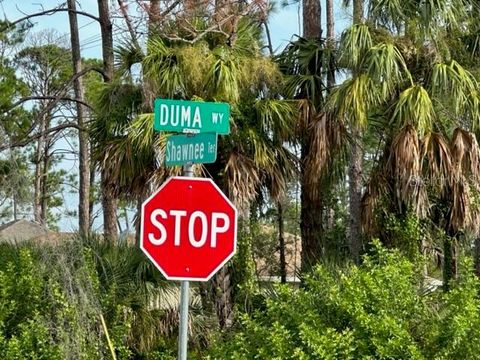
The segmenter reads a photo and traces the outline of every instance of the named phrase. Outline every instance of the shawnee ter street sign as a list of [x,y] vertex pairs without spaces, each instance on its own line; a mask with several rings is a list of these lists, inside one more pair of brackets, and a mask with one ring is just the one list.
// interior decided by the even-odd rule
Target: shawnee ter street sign
[[225,135],[230,133],[230,126],[229,122],[230,112],[230,106],[226,103],[200,102],[177,100],[157,99],[154,101],[154,129],[157,131],[168,131],[184,133],[215,133]]
[[166,166],[176,166],[188,163],[213,163],[216,161],[217,149],[217,134],[211,133],[199,133],[201,134],[189,135],[181,135],[169,136],[167,139],[165,161]]

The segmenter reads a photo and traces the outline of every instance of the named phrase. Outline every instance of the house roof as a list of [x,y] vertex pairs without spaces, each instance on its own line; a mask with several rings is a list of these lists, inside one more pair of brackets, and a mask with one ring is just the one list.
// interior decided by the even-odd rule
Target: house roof
[[19,219],[0,225],[0,241],[15,242],[20,242],[48,236],[49,232],[45,227],[40,224],[36,222],[24,219]]

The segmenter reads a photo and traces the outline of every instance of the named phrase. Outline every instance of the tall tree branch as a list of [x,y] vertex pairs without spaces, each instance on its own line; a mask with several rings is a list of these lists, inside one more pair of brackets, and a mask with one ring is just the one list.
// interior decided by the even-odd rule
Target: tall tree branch
[[[52,95],[52,101],[45,106],[37,115],[26,133],[26,137],[33,131],[42,117],[49,113],[54,107],[61,99],[66,97],[66,93],[76,79],[82,76],[91,71],[96,71],[104,76],[104,72],[102,70],[95,67],[89,67],[74,75],[73,75],[60,91],[56,95]],[[6,114],[15,108],[14,105],[7,110],[2,113]]]
[[80,128],[77,123],[69,122],[52,127],[44,131],[34,135],[24,138],[20,140],[15,140],[13,143],[0,145],[0,151],[21,147],[27,146],[27,145],[43,136],[46,136],[52,133],[55,133],[59,131],[63,130],[67,128],[74,128],[78,130],[86,130]]
[[10,111],[14,108],[26,102],[36,100],[48,100],[65,101],[78,103],[83,105],[88,108],[93,110],[92,106],[86,102],[82,100],[74,98],[68,97],[59,97],[52,95],[50,96],[32,96],[24,97],[19,100],[13,104],[12,103],[12,107],[8,110]]
[[124,2],[123,0],[117,0],[120,10],[125,21],[132,40],[136,48],[140,49],[140,47],[135,31],[133,27],[132,22],[128,13],[127,6]]
[[73,11],[66,8],[61,7],[57,7],[51,9],[38,12],[37,13],[29,14],[21,18],[11,22],[7,22],[7,23],[0,27],[0,32],[5,31],[17,25],[18,24],[31,19],[31,18],[43,16],[49,16],[59,12],[75,12],[76,14],[85,16],[95,20],[95,21],[99,22],[99,18],[89,13],[82,11],[77,11],[79,10]]

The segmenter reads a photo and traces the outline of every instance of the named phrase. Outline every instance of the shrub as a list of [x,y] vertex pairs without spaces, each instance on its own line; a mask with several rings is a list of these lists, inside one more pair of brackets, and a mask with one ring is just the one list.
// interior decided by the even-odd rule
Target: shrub
[[467,273],[449,294],[437,293],[423,295],[422,290],[422,278],[416,270],[416,266],[397,251],[387,251],[376,242],[373,255],[367,256],[360,267],[353,266],[345,270],[327,268],[318,265],[306,280],[303,289],[294,289],[283,286],[278,287],[275,298],[267,299],[265,310],[242,316],[236,330],[224,341],[218,341],[211,351],[211,359],[463,359],[476,359],[480,350],[480,303],[477,298],[478,282],[474,276]]

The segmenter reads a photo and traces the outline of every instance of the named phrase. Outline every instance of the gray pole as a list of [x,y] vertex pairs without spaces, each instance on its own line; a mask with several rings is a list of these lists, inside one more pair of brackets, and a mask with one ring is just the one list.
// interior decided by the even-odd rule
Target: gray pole
[[189,281],[181,281],[181,291],[180,314],[179,339],[178,342],[178,360],[187,360],[188,329],[188,313],[189,291]]
[[[180,311],[180,323],[179,328],[178,351],[178,360],[187,360],[188,330],[188,317],[189,295],[189,281],[181,281],[181,288]],[[193,167],[191,163],[183,165],[183,176],[189,177],[193,177]]]

